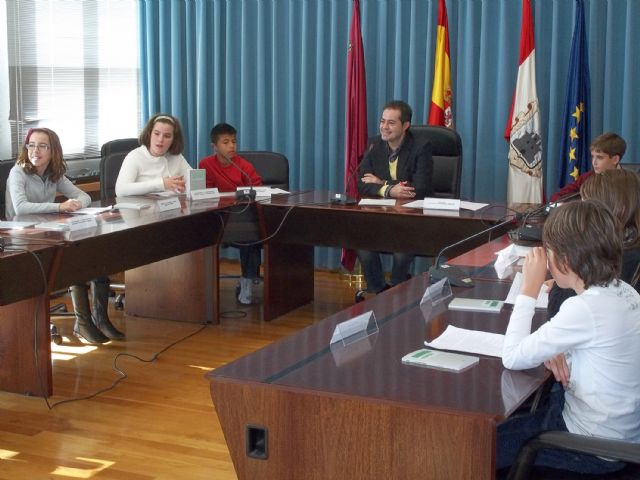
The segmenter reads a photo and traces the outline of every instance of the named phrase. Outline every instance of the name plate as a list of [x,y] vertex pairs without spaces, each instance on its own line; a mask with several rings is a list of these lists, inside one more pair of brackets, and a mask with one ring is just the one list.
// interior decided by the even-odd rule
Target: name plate
[[190,196],[192,201],[198,200],[215,199],[220,198],[220,194],[218,188],[206,188],[204,189],[192,190]]
[[162,212],[181,208],[180,200],[176,197],[160,200],[157,201],[158,211]]
[[67,222],[70,231],[76,231],[94,227],[98,226],[94,215],[82,215],[80,216],[75,216],[70,218]]
[[460,199],[449,199],[439,198],[425,197],[423,205],[423,209],[436,210],[447,210],[458,211],[460,208]]

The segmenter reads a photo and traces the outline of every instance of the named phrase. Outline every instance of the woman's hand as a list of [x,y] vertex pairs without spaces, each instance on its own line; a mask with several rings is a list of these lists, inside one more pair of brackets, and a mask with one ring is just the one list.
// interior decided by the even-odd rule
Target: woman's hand
[[180,176],[175,177],[173,176],[168,176],[163,178],[163,181],[165,190],[169,190],[181,193],[185,191],[185,182],[184,177]]
[[547,256],[544,248],[540,247],[535,247],[527,254],[523,267],[523,278],[520,293],[529,296],[536,299],[545,280],[547,272]]
[[549,359],[544,362],[545,367],[551,371],[554,375],[555,379],[562,384],[565,389],[566,389],[570,379],[570,370],[564,354],[560,354],[556,356]]
[[76,199],[71,199],[59,204],[59,212],[65,213],[68,212],[72,212],[82,208],[82,205],[80,201]]

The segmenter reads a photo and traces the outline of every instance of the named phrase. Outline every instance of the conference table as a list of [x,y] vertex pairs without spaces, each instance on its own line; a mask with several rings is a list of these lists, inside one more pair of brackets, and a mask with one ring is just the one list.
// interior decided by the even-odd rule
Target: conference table
[[[257,203],[263,238],[267,239],[264,250],[264,320],[269,321],[313,300],[314,246],[338,247],[391,252],[397,251],[435,258],[443,248],[491,227],[504,220],[512,217],[516,210],[525,210],[527,205],[490,204],[476,211],[462,209],[458,211],[432,210],[404,207],[410,200],[397,200],[395,206],[381,206],[335,205],[331,203],[332,196],[328,192],[308,191],[285,196],[277,196]],[[505,222],[501,227],[478,237],[446,252],[449,258],[501,235],[514,227],[513,223]]]
[[[0,380],[0,390],[32,395],[47,396],[52,394],[52,371],[50,338],[49,293],[100,276],[119,272],[191,252],[199,252],[202,257],[209,256],[209,262],[201,265],[201,273],[179,278],[174,274],[171,289],[175,293],[169,297],[179,304],[183,313],[194,305],[197,310],[189,314],[200,321],[217,318],[217,248],[226,220],[226,208],[235,201],[190,202],[183,197],[179,209],[160,211],[154,201],[147,200],[150,209],[109,211],[96,216],[96,226],[76,231],[59,231],[37,228],[3,231],[5,249],[0,255]],[[57,220],[63,218],[50,215],[20,216],[16,220],[38,222]],[[197,283],[201,298],[194,302],[188,296],[193,282]],[[154,279],[148,278],[147,283],[153,285]]]
[[[434,340],[448,325],[497,333],[505,332],[511,310],[506,304],[499,314],[451,311],[442,306],[429,309],[420,308],[420,302],[429,283],[428,274],[424,274],[336,314],[295,334],[214,370],[207,375],[214,405],[239,479],[303,478],[307,479],[400,478],[494,479],[497,423],[512,414],[549,377],[542,367],[521,372],[504,369],[499,358],[480,355],[479,363],[465,371],[457,372],[406,365],[401,362],[402,356],[422,347],[424,340]],[[464,267],[480,273],[473,288],[453,288],[453,296],[489,299],[505,299],[510,283],[493,279],[483,263]],[[369,311],[374,312],[380,331],[348,345],[330,343],[336,325]],[[546,311],[536,311],[534,325],[545,321]]]
[[[218,251],[229,210],[237,203],[232,196],[215,200],[192,202],[182,197],[181,208],[160,212],[154,201],[146,200],[152,208],[103,213],[97,217],[97,226],[89,229],[65,232],[35,229],[9,230],[4,233],[13,244],[0,253],[0,353],[0,389],[24,394],[51,395],[52,387],[48,301],[48,293],[103,275],[126,271],[127,298],[126,313],[133,315],[214,323],[218,322]],[[401,200],[393,207],[369,207],[332,205],[329,192],[306,191],[260,199],[254,204],[265,244],[264,255],[264,320],[270,320],[313,300],[313,249],[315,245],[410,252],[434,257],[443,247],[484,229],[512,213],[506,206],[488,206],[478,211],[435,212],[403,207]],[[26,217],[19,220],[52,221],[51,214],[43,217]],[[468,249],[485,237],[465,244]]]

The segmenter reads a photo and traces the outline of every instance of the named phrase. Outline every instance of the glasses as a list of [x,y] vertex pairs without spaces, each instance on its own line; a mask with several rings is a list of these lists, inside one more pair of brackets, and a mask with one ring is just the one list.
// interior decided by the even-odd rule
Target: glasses
[[45,152],[49,150],[50,146],[47,144],[42,143],[40,144],[30,143],[26,145],[26,148],[30,151],[38,150],[39,151],[43,151]]

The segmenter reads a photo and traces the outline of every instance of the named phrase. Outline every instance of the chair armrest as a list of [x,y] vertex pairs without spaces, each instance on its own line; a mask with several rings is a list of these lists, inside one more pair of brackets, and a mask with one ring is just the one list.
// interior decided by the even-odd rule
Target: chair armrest
[[508,475],[507,480],[519,480],[528,479],[537,454],[538,450],[548,448],[561,449],[591,455],[605,457],[627,462],[640,464],[640,444],[617,440],[582,435],[559,431],[549,431],[540,434],[527,442],[522,448]]

